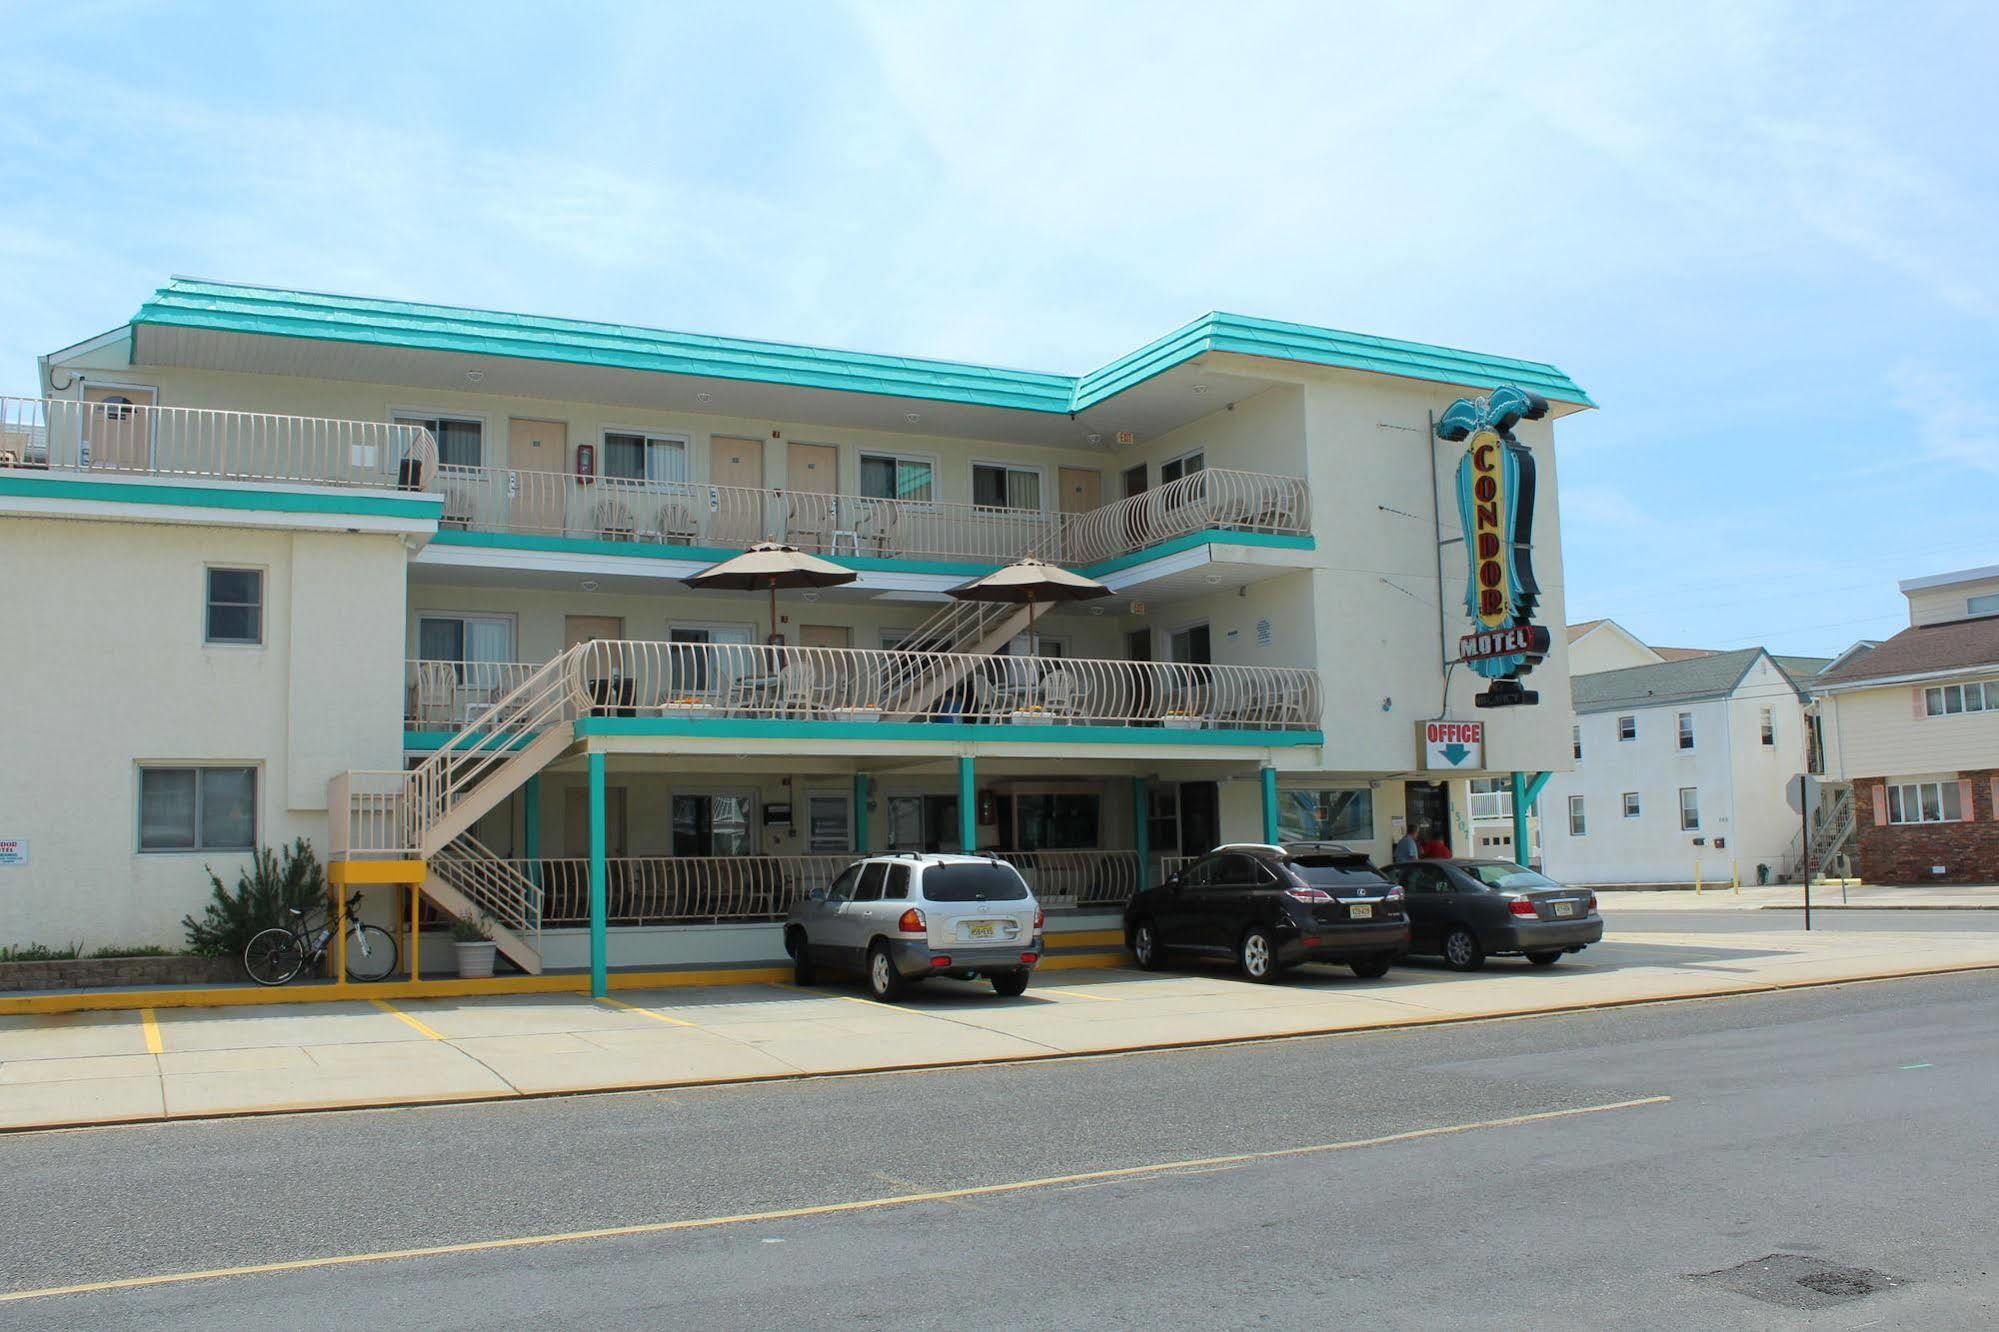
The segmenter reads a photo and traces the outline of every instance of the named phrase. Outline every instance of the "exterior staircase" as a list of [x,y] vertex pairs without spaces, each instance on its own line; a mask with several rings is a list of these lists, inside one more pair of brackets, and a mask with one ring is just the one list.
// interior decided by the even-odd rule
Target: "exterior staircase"
[[1782,879],[1792,882],[1801,878],[1808,863],[1817,878],[1842,876],[1827,874],[1839,861],[1851,855],[1856,827],[1856,819],[1852,787],[1847,785],[1828,785],[1822,788],[1819,816],[1811,827],[1808,840],[1803,830],[1793,839],[1784,861]]
[[930,714],[946,694],[962,682],[973,666],[971,657],[991,655],[1023,631],[1028,622],[1028,607],[1001,603],[953,600],[896,645],[896,652],[909,654],[908,666],[901,674],[885,682],[883,715],[887,720],[905,721]]

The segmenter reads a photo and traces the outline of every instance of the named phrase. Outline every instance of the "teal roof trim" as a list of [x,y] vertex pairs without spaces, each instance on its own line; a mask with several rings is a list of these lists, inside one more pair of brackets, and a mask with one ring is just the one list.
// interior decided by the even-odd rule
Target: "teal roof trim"
[[1566,375],[1552,365],[1215,311],[1083,377],[676,332],[623,325],[175,278],[146,300],[132,324],[554,361],[1051,413],[1078,413],[1211,350],[1482,388],[1511,383],[1555,399],[1593,407],[1593,401]]

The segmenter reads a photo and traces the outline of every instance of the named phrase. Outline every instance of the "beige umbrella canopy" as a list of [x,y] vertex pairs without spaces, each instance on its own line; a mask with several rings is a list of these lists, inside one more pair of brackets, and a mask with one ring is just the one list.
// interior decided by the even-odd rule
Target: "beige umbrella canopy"
[[846,584],[857,580],[858,573],[821,558],[798,551],[795,547],[778,543],[757,543],[743,553],[681,580],[690,587],[706,590],[767,590],[770,598],[770,634],[777,635],[776,590],[780,588],[813,588]]
[[958,600],[1026,604],[1028,611],[1029,655],[1039,655],[1034,626],[1035,605],[1050,602],[1090,600],[1114,595],[1111,589],[1098,582],[1032,557],[1019,560],[980,578],[949,590],[949,595]]

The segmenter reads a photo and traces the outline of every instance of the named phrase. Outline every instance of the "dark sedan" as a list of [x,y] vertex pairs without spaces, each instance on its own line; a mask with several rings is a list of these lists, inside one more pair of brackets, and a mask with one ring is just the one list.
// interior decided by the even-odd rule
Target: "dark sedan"
[[1389,866],[1385,872],[1404,888],[1411,925],[1411,954],[1441,956],[1453,970],[1477,970],[1490,955],[1524,955],[1533,966],[1551,966],[1565,953],[1577,952],[1603,938],[1603,924],[1593,892],[1564,886],[1516,863],[1492,860],[1453,859],[1406,862]]
[[1159,886],[1136,894],[1125,911],[1126,943],[1142,968],[1157,970],[1170,950],[1233,957],[1248,980],[1267,983],[1295,964],[1311,961],[1344,962],[1363,978],[1382,976],[1406,947],[1409,935],[1400,888],[1384,877],[1363,855],[1334,844],[1237,844],[1217,848]]

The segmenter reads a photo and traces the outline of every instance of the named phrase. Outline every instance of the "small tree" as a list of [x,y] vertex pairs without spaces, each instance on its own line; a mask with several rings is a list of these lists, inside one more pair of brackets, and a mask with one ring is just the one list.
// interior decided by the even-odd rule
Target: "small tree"
[[228,890],[210,868],[212,898],[200,920],[191,915],[182,918],[190,952],[204,956],[239,956],[251,938],[264,929],[292,923],[288,911],[294,908],[307,914],[332,911],[324,873],[308,841],[301,837],[283,849],[282,861],[268,846],[256,852],[252,865],[241,872],[235,890]]

